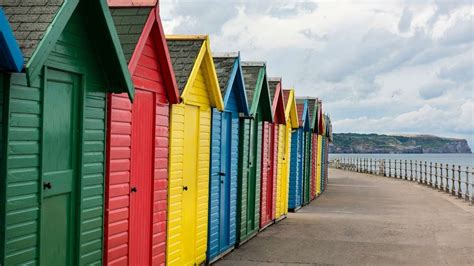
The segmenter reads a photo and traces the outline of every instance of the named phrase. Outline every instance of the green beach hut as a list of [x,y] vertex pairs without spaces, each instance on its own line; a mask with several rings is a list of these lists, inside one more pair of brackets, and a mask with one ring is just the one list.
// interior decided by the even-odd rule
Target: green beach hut
[[0,127],[0,190],[0,265],[40,264],[45,265],[98,265],[102,263],[104,199],[104,181],[106,149],[106,104],[107,92],[127,92],[131,99],[134,92],[130,76],[106,0],[22,0],[18,1],[2,1],[2,7],[24,56],[25,67],[22,73],[0,72],[0,103],[2,111]]
[[240,124],[239,151],[239,163],[237,213],[237,245],[240,245],[256,235],[259,229],[260,213],[261,160],[262,149],[263,121],[272,122],[273,118],[269,91],[266,73],[266,64],[263,62],[242,62],[242,69],[247,96],[249,110],[249,116],[241,117]]

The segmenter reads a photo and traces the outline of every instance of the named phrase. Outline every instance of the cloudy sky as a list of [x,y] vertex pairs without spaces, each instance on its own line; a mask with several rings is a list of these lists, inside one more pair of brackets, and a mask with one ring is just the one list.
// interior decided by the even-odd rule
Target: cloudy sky
[[474,149],[474,9],[470,0],[466,1],[374,1],[234,0],[160,0],[161,14],[166,34],[210,34],[213,52],[225,52],[240,51],[244,60],[263,60],[268,62],[268,74],[272,76],[283,76],[284,87],[294,87],[298,95],[320,97],[324,102],[324,111],[331,115],[335,132],[426,134],[466,138]]

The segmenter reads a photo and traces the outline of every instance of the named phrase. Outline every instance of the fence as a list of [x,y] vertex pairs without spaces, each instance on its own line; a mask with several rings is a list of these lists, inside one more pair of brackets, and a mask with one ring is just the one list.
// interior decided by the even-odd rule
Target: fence
[[453,165],[423,161],[411,160],[401,160],[362,158],[349,158],[335,158],[330,161],[330,167],[344,170],[377,175],[417,182],[450,194],[464,200],[474,204],[474,181],[474,172],[468,167],[463,167],[459,165]]

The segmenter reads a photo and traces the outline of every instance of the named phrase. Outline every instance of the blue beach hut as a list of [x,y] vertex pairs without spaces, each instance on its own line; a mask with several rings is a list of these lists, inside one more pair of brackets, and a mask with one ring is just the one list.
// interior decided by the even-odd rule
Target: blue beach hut
[[213,262],[232,250],[236,242],[237,188],[239,145],[239,118],[240,114],[248,116],[249,111],[247,103],[245,87],[240,62],[240,53],[227,53],[225,54],[215,54],[213,57],[221,93],[224,98],[224,111],[222,112],[213,107],[212,114],[210,176],[209,189],[209,202],[208,245],[207,256],[209,262]]
[[296,131],[292,132],[291,147],[291,159],[290,170],[288,206],[289,211],[296,211],[302,206],[303,200],[303,179],[304,175],[305,137],[305,131],[309,130],[310,128],[309,120],[308,103],[307,99],[296,99],[296,103],[298,115],[299,127]]

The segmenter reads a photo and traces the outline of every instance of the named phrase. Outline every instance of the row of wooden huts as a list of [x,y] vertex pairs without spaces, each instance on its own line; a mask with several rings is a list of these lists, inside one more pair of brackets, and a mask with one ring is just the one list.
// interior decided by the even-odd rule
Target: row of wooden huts
[[251,238],[268,226],[286,217],[288,210],[295,211],[321,194],[327,186],[327,149],[332,137],[330,117],[323,114],[321,101],[312,97],[298,98],[293,89],[284,90],[281,78],[267,77],[265,62],[242,62],[239,53],[211,54],[208,36],[164,36],[157,1],[103,0],[19,0],[0,2],[0,265],[34,264],[38,265],[82,265],[89,264],[126,265],[194,265],[214,261]]

